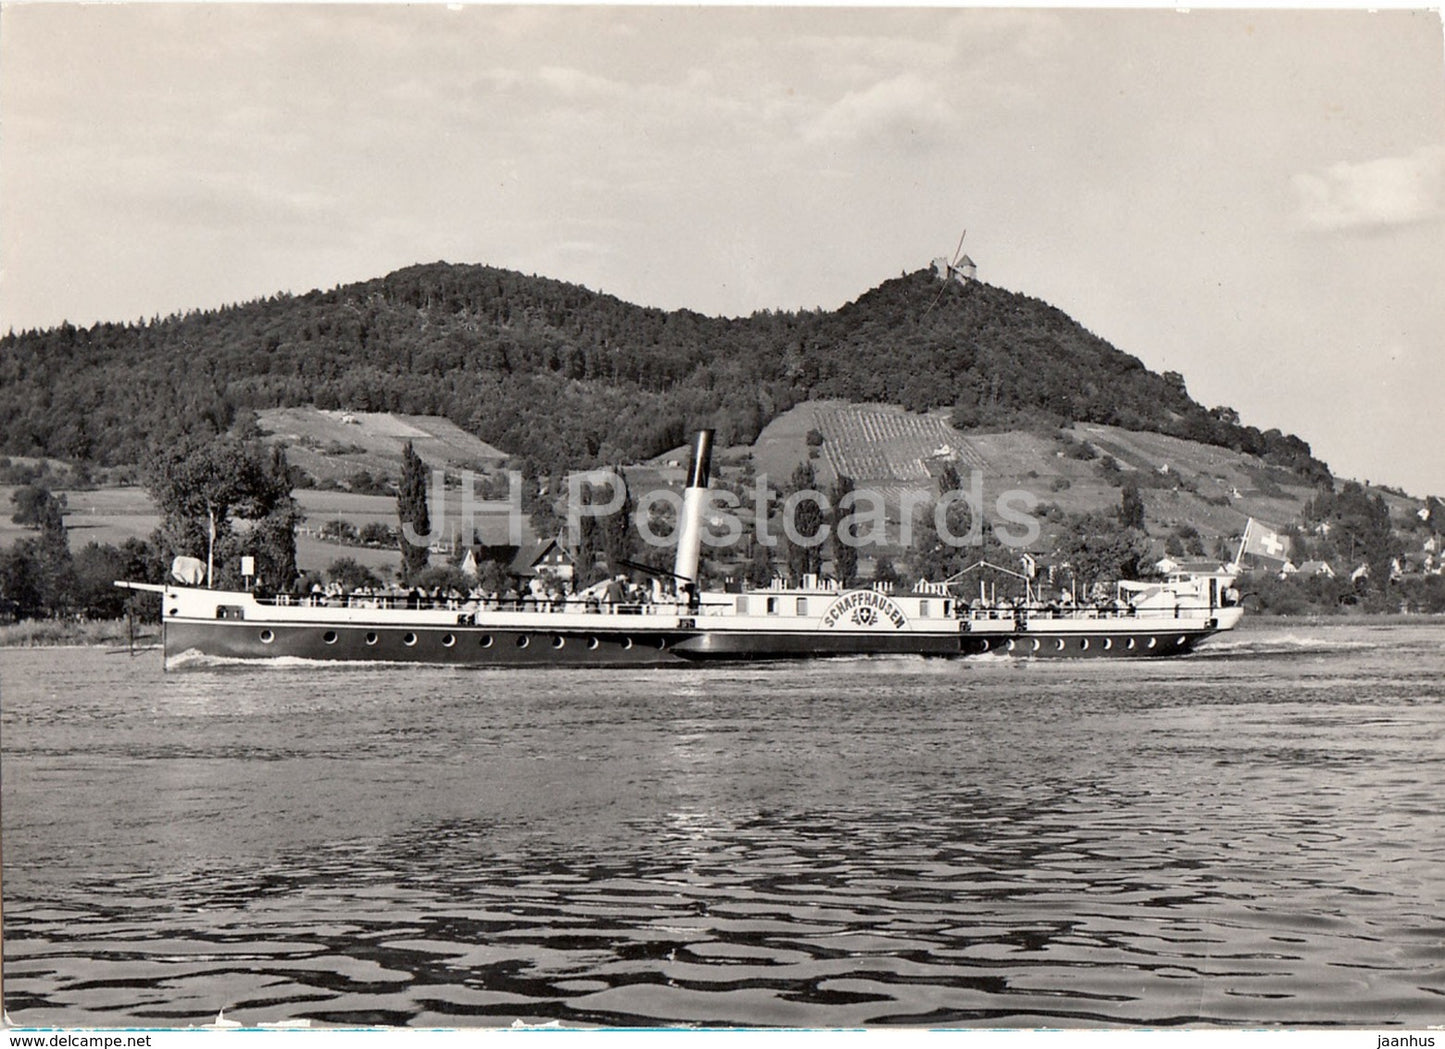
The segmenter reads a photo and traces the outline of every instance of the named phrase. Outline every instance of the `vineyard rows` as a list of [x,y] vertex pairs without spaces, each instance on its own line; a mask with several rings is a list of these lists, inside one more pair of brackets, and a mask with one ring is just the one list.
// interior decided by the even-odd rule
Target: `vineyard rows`
[[817,429],[824,435],[823,455],[834,470],[858,480],[886,480],[929,483],[945,462],[954,461],[958,467],[985,468],[985,462],[978,452],[949,428],[942,419],[930,416],[848,407],[815,410]]

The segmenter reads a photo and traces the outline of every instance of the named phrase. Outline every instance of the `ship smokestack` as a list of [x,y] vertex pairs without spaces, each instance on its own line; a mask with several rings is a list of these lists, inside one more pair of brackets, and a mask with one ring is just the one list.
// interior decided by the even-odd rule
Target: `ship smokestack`
[[702,533],[705,524],[704,516],[710,473],[713,431],[704,429],[697,432],[694,439],[687,484],[683,494],[683,504],[678,525],[678,541],[675,558],[674,575],[680,583],[697,583]]

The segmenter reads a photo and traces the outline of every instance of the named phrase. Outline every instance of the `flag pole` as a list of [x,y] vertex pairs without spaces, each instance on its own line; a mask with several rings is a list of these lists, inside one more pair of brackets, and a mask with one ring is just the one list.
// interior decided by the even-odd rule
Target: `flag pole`
[[1240,567],[1242,560],[1242,556],[1246,546],[1250,529],[1254,523],[1252,516],[1247,518],[1247,522],[1234,563],[1236,570]]

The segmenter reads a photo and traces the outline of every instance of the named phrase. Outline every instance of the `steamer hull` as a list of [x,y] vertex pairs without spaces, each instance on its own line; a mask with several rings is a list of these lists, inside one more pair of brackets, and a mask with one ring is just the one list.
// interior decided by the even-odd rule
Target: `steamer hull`
[[249,593],[177,587],[145,587],[162,593],[164,649],[168,667],[197,660],[298,660],[331,663],[383,663],[489,667],[678,667],[693,664],[874,656],[917,656],[952,659],[991,654],[1028,658],[1152,658],[1186,654],[1207,637],[1237,624],[1239,608],[1209,610],[1214,614],[1112,614],[1087,611],[1036,618],[974,614],[937,594],[894,597],[875,590],[773,589],[740,595],[706,593],[698,604],[556,611],[445,606],[421,608],[297,604],[259,599]]
[[190,621],[175,621],[164,625],[164,649],[168,667],[199,659],[230,660],[300,660],[334,663],[383,663],[485,667],[571,666],[576,667],[659,667],[686,663],[674,650],[678,644],[691,636],[688,632],[660,629],[621,632],[588,632],[571,629],[507,629],[468,627],[369,625],[310,625]]

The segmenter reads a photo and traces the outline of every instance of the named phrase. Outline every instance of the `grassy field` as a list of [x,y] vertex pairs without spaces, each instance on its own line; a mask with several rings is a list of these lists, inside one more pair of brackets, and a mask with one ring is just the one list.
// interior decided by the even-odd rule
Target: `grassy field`
[[258,413],[259,425],[269,441],[287,444],[289,461],[319,480],[343,480],[362,469],[380,477],[397,477],[404,443],[411,441],[418,455],[435,469],[497,469],[508,455],[442,418],[381,413],[326,411],[309,407],[266,409]]

